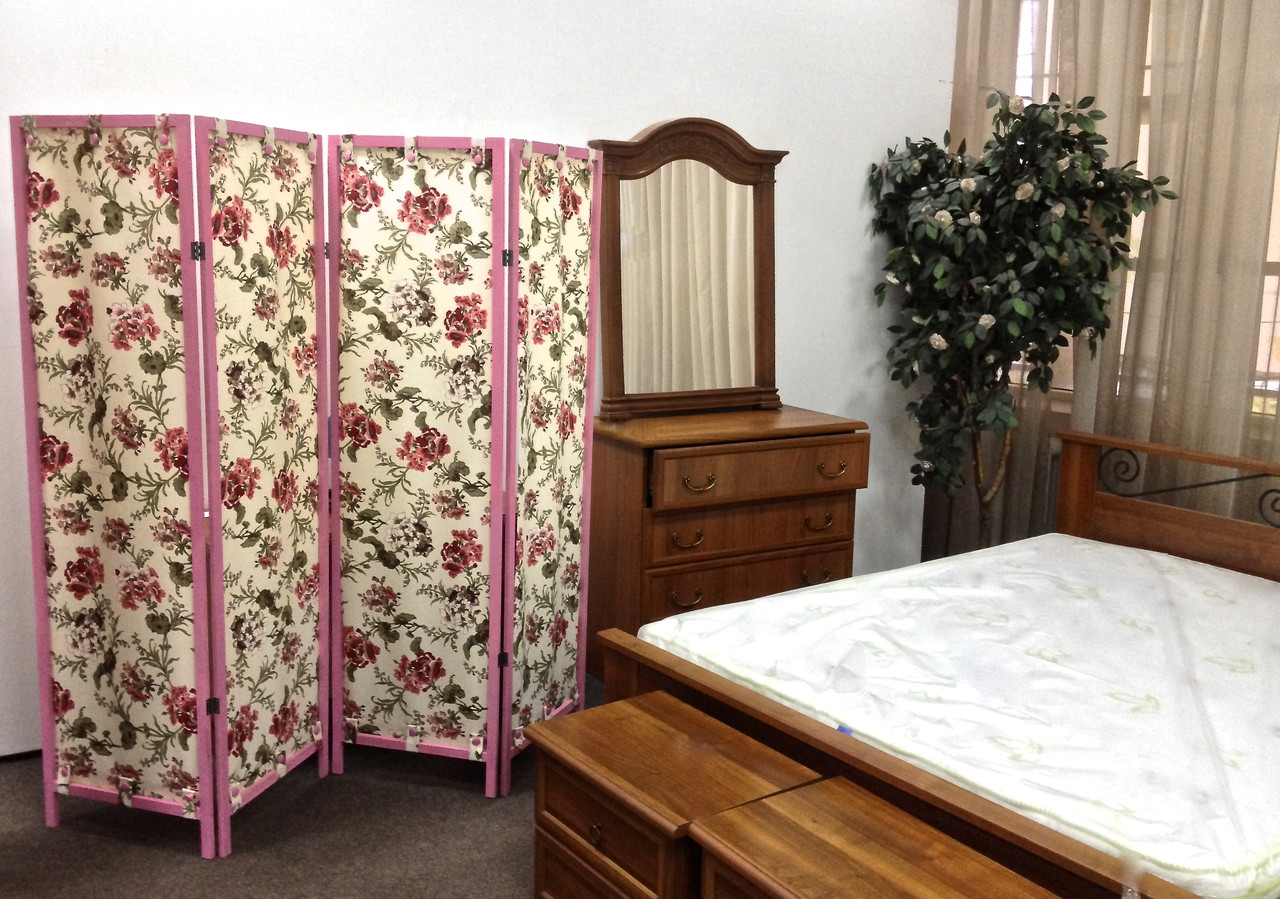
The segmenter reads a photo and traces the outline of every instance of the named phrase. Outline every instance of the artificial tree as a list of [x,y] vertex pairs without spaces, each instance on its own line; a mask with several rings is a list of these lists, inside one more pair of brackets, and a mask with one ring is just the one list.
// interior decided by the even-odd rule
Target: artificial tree
[[[1128,239],[1133,217],[1153,207],[1159,198],[1175,199],[1164,178],[1145,179],[1133,163],[1108,168],[1105,138],[1095,128],[1104,115],[1089,96],[1072,105],[1053,95],[1044,104],[1030,104],[997,90],[988,97],[994,128],[979,157],[967,155],[963,141],[955,152],[931,140],[910,141],[871,169],[868,180],[874,202],[873,231],[889,237],[883,281],[874,288],[878,305],[890,297],[902,306],[903,320],[888,329],[895,336],[888,354],[891,377],[907,388],[921,380],[923,389],[906,406],[921,430],[912,482],[953,494],[964,485],[967,459],[978,500],[980,544],[990,543],[991,506],[1006,477],[1017,420],[1010,378],[1021,368],[1027,387],[1050,390],[1054,364],[1070,336],[1085,340],[1092,354],[1111,324],[1106,308],[1113,294],[1110,271],[1133,266]],[[984,433],[1000,441],[999,461],[992,472],[981,451]]]

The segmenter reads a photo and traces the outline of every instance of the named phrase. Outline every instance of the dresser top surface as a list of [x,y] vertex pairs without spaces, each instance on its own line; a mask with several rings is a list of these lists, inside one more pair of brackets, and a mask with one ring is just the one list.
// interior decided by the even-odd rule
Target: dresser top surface
[[777,409],[747,410],[638,418],[623,420],[596,420],[594,427],[595,436],[647,448],[656,448],[704,444],[852,433],[867,430],[866,422],[794,407],[783,406]]

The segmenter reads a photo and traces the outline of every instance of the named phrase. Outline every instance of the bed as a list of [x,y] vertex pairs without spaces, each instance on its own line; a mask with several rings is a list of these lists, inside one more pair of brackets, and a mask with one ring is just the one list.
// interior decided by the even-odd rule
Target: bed
[[[1140,895],[1153,899],[1280,896],[1280,638],[1280,466],[1071,432],[1063,435],[1057,534],[996,548],[959,562],[951,559],[692,613],[648,625],[639,636],[605,632],[607,700],[663,688],[826,774],[842,774],[1064,897]],[[1230,476],[1197,473],[1200,481],[1256,481],[1260,524],[1103,490],[1099,471],[1119,471],[1122,493],[1144,494],[1140,469],[1171,465],[1230,471]],[[1106,710],[1080,704],[1089,693],[1101,697]],[[1064,598],[1047,601],[1050,585]]]

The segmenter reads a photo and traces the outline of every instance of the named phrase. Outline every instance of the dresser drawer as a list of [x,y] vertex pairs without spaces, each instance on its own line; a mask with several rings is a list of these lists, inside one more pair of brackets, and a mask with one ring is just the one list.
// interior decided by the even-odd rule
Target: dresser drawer
[[593,870],[603,874],[630,896],[639,887],[652,896],[658,889],[666,839],[627,815],[614,803],[560,765],[541,759],[545,764],[538,800],[538,825],[557,838]]
[[540,826],[535,831],[535,874],[536,894],[539,899],[630,899],[627,895],[603,879],[582,859],[576,856]]
[[648,545],[647,565],[669,565],[715,558],[719,556],[755,553],[774,549],[852,540],[854,529],[854,494],[850,492],[753,505],[706,508],[650,516],[647,529]]
[[850,576],[852,569],[852,543],[842,543],[835,547],[827,546],[821,549],[762,554],[745,558],[722,559],[699,566],[681,567],[647,574],[645,595],[640,613],[641,623],[662,619],[695,608],[745,600]]
[[869,436],[863,433],[654,450],[650,475],[654,510],[687,508],[757,500],[788,498],[861,488],[867,485]]

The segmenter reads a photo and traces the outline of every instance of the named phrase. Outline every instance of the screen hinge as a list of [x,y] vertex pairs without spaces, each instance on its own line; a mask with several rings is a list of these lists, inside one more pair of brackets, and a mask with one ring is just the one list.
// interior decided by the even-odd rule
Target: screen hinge
[[206,713],[209,715],[215,715],[219,713],[220,707],[219,700],[215,697],[211,697],[206,700]]
[[326,240],[324,244],[324,258],[328,259],[330,255],[329,246],[329,241]]
[[499,652],[497,659],[498,667],[503,668],[508,667],[509,663],[509,655],[505,652]]
[[201,241],[192,241],[190,247],[191,259],[195,261],[204,261],[206,254],[205,244]]
[[504,249],[502,252],[502,265],[505,267],[510,267],[513,263],[512,251],[509,249]]

